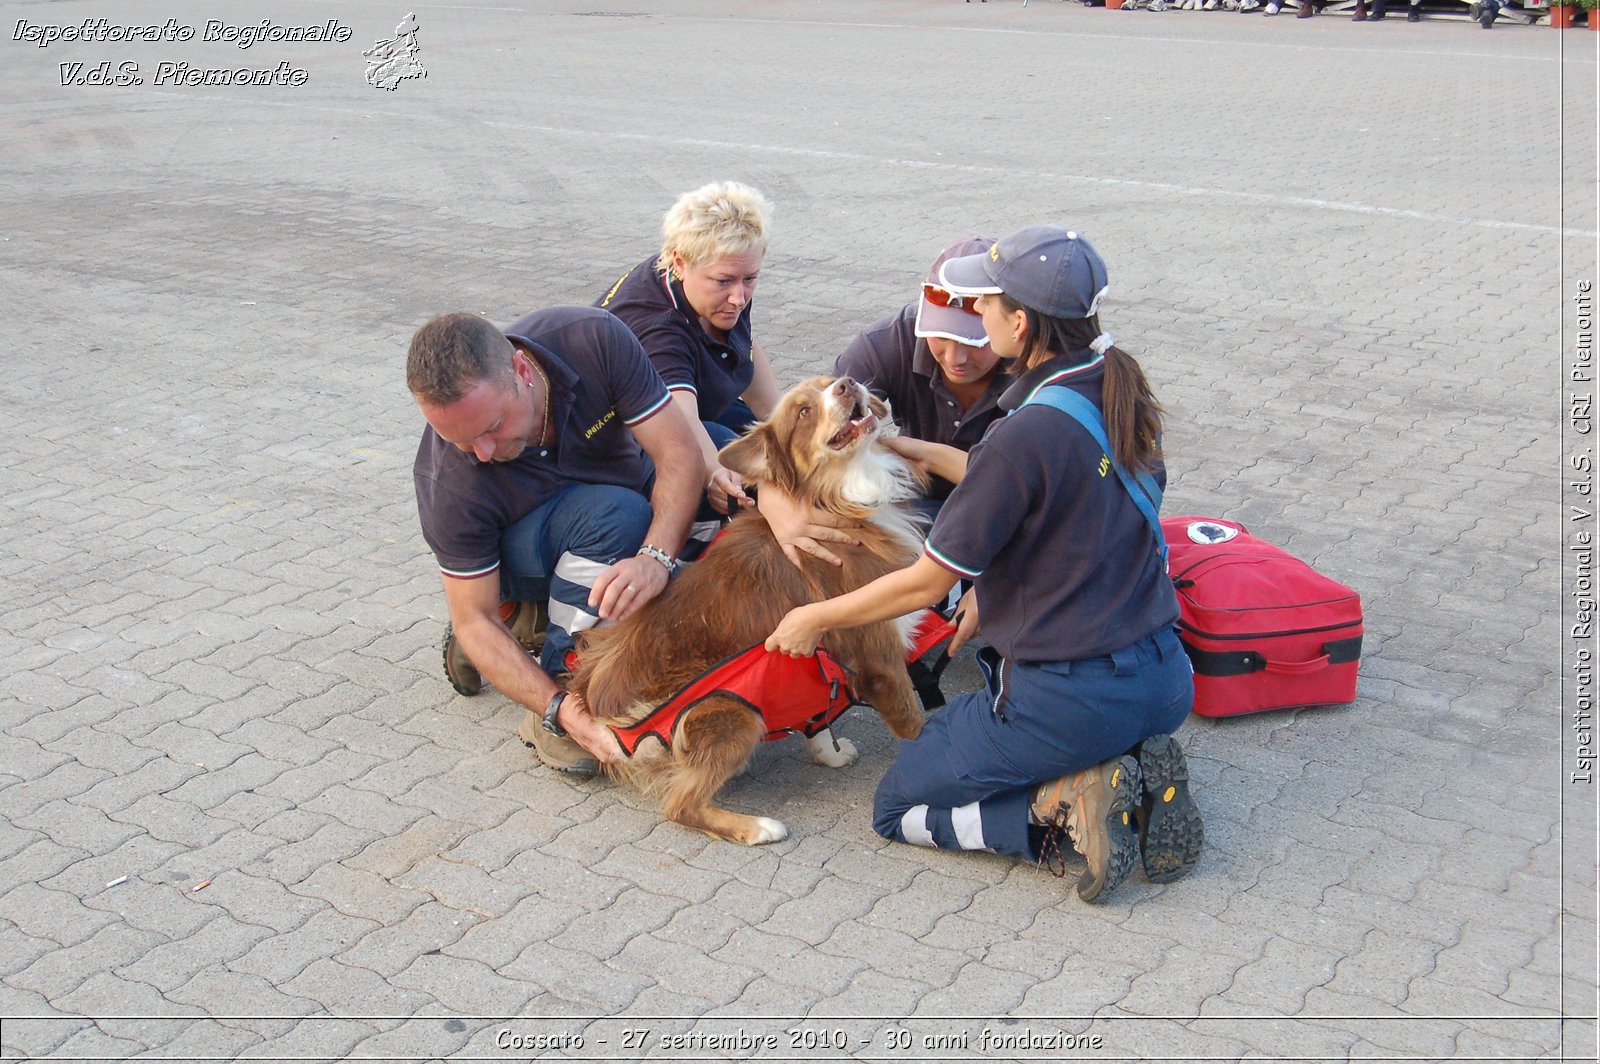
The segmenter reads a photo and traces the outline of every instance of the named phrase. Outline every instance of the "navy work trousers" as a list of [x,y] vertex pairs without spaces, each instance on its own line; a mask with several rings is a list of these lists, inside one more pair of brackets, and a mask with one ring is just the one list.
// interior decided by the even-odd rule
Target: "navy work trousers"
[[1023,664],[1003,662],[990,647],[979,653],[987,688],[960,696],[930,717],[917,739],[900,741],[896,758],[875,792],[874,829],[887,838],[926,846],[984,850],[1037,860],[1028,832],[1028,809],[1038,784],[1088,768],[1128,752],[1148,737],[1178,729],[1193,702],[1193,670],[1174,630],[1164,628],[1104,657],[1067,662]]

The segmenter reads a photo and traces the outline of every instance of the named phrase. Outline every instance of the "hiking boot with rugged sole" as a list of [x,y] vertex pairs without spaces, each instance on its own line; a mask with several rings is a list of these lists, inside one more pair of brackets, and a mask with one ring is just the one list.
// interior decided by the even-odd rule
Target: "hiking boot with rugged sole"
[[542,763],[555,770],[585,777],[592,777],[598,774],[598,763],[584,748],[569,737],[558,736],[550,732],[543,722],[543,716],[529,709],[517,730],[519,738],[534,751],[534,756]]
[[465,696],[474,696],[480,693],[483,687],[482,676],[465,654],[454,634],[452,625],[447,622],[441,649],[445,674],[454,690]]
[[1183,750],[1174,736],[1165,734],[1145,739],[1137,749],[1142,779],[1142,797],[1136,812],[1145,875],[1152,883],[1169,883],[1186,875],[1198,861],[1204,844],[1204,830],[1200,813],[1189,792],[1189,774]]
[[1140,795],[1139,767],[1134,758],[1123,756],[1042,785],[1036,792],[1031,808],[1034,819],[1047,826],[1064,827],[1076,848],[1089,865],[1078,881],[1077,892],[1084,902],[1094,902],[1122,883],[1138,859],[1139,845],[1132,820]]

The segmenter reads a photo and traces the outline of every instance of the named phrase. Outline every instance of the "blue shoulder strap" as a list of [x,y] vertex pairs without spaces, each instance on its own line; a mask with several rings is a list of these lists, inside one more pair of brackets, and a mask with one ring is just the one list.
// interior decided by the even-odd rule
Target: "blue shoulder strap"
[[1157,542],[1164,570],[1167,564],[1168,551],[1158,515],[1164,494],[1154,476],[1149,473],[1132,474],[1113,458],[1102,414],[1090,400],[1066,386],[1046,386],[1038,389],[1023,405],[1042,403],[1068,414],[1087,430],[1101,448],[1133,502],[1149,524]]

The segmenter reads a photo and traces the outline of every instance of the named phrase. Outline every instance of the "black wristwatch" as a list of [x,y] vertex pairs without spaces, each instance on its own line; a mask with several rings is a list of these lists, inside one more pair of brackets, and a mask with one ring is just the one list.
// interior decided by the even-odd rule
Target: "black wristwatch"
[[547,730],[556,737],[568,737],[568,733],[559,723],[558,719],[559,709],[569,693],[564,690],[558,690],[547,703],[543,715],[543,723]]

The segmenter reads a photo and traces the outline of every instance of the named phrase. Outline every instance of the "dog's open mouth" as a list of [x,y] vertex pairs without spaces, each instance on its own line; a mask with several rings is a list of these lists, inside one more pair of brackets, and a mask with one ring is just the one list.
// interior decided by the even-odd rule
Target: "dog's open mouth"
[[876,425],[877,419],[859,393],[853,399],[853,406],[847,417],[844,427],[826,442],[830,449],[838,450],[842,449],[858,439],[871,433]]

